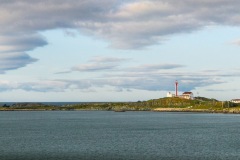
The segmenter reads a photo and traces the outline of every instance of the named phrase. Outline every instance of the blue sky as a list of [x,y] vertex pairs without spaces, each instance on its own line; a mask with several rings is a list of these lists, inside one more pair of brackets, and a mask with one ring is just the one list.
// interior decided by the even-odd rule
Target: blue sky
[[239,84],[240,76],[239,54],[240,50],[240,2],[236,0],[184,0],[180,1],[174,0],[130,0],[126,1],[112,0],[102,0],[100,4],[97,0],[81,0],[77,1],[69,0],[33,1],[28,0],[22,1],[13,0],[11,1],[1,1],[0,12],[0,23],[1,27],[0,34],[0,101],[128,101],[146,100],[156,98],[165,97],[167,92],[174,92],[174,82],[178,79],[180,92],[191,91],[197,96],[201,96],[223,100],[229,100],[235,98],[240,98],[240,88]]

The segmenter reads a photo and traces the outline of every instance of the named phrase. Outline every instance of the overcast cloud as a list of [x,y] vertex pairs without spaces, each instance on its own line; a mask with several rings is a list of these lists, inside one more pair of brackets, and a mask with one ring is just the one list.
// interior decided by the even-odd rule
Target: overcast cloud
[[[90,90],[96,88],[96,87],[101,88],[108,86],[112,87],[116,89],[125,90],[129,90],[133,89],[153,91],[170,91],[175,89],[173,83],[175,80],[175,76],[151,76],[151,74],[144,74],[146,75],[138,76],[134,75],[126,77],[107,77],[86,79],[68,80],[61,79],[59,80],[43,80],[35,82],[24,82],[4,81],[0,81],[0,91],[13,90],[19,90],[39,92],[64,92],[68,90],[79,90],[83,91],[87,89]],[[191,77],[179,76],[177,77],[182,80],[178,82],[182,83],[181,84],[180,91],[188,91],[196,89],[196,87],[206,86],[216,84],[224,83],[224,81],[220,80],[215,77]]]
[[[9,73],[2,76],[0,82],[0,91],[23,91],[43,93],[50,92],[66,93],[73,90],[79,90],[80,92],[111,89],[117,91],[145,90],[150,91],[173,91],[176,78],[181,85],[179,91],[193,91],[200,87],[211,86],[213,91],[218,84],[227,88],[237,88],[229,82],[237,82],[240,75],[238,63],[234,60],[238,59],[237,55],[240,42],[237,32],[228,34],[228,29],[233,27],[240,28],[240,0],[100,0],[26,0],[22,1],[16,0],[0,0],[0,74]],[[214,33],[210,31],[199,34],[192,34],[213,26],[229,26],[223,29],[225,36],[216,36],[207,42],[203,36]],[[37,61],[36,66],[19,69]],[[63,31],[64,38],[55,35]],[[227,42],[231,43],[228,47],[222,48]],[[43,47],[47,50],[35,50],[39,47]],[[75,40],[79,40],[82,42],[71,44]],[[18,68],[19,72],[9,72]],[[170,41],[175,37],[177,41]],[[214,43],[218,38],[222,40]],[[166,41],[173,42],[166,45]],[[105,97],[112,97],[111,93]],[[191,38],[184,35],[193,35]],[[53,74],[56,70],[59,74]],[[207,35],[206,39],[212,37]]]
[[[12,66],[15,61],[9,59],[8,63],[11,66],[0,66],[3,71],[11,69],[16,69],[24,66],[34,61],[31,57],[26,55],[26,51],[47,45],[47,40],[39,34],[42,31],[54,29],[76,29],[81,33],[100,38],[108,41],[110,46],[121,49],[138,49],[160,43],[164,40],[166,36],[170,36],[173,34],[194,32],[207,26],[215,25],[240,26],[240,1],[238,0],[158,0],[141,0],[137,1],[133,0],[124,1],[114,0],[101,0],[101,2],[94,0],[43,0],[39,1],[33,0],[24,0],[26,1],[13,0],[9,1],[1,0],[0,11],[0,24],[1,28],[0,33],[0,55],[11,54],[17,52],[26,57],[24,59],[21,55],[18,63]],[[18,54],[12,59],[18,59]]]
[[[103,88],[107,86],[114,88],[119,91],[131,91],[132,89],[154,91],[170,91],[175,89],[173,84],[177,78],[182,86],[178,89],[181,91],[190,91],[195,89],[201,87],[219,84],[226,83],[223,79],[225,77],[240,77],[240,72],[237,70],[232,70],[231,72],[228,70],[201,70],[192,72],[184,70],[187,66],[176,64],[156,64],[148,65],[146,64],[138,65],[127,68],[123,67],[126,60],[125,58],[111,57],[94,57],[89,60],[90,63],[81,64],[74,67],[68,72],[58,74],[64,74],[75,71],[84,72],[97,72],[100,74],[97,74],[91,78],[85,78],[72,80],[66,79],[57,79],[51,80],[47,79],[39,81],[18,82],[10,81],[0,81],[0,91],[13,90],[19,90],[39,92],[64,92],[68,90],[92,91],[96,88]],[[107,70],[113,71],[115,72],[104,72]]]

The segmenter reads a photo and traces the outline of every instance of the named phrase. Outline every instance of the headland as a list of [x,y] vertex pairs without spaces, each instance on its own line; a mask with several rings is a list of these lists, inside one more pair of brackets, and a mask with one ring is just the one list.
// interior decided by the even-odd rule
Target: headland
[[84,103],[68,104],[64,103],[63,105],[52,105],[41,103],[14,103],[10,105],[4,104],[0,107],[0,111],[52,111],[61,110],[65,111],[82,110],[90,110],[118,111],[116,112],[123,111],[145,111],[168,112],[193,112],[216,113],[240,113],[240,104],[235,103],[228,101],[219,101],[215,99],[210,99],[203,97],[196,97],[192,100],[193,99],[184,99],[177,97],[164,97],[166,98],[152,99],[147,101],[127,102],[98,102]]

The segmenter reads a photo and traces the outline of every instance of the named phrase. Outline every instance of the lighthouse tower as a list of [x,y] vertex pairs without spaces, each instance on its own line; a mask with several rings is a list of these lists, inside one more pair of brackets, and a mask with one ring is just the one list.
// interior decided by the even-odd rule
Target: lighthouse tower
[[176,79],[175,86],[175,91],[176,93],[175,94],[177,98],[178,95],[178,81]]

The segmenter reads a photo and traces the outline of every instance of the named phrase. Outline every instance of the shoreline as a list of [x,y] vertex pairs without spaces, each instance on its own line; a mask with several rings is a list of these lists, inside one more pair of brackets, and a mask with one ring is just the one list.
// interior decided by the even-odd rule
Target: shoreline
[[157,112],[189,112],[204,113],[223,113],[228,114],[226,113],[233,114],[240,114],[240,109],[226,109],[220,110],[204,109],[197,109],[181,108],[157,108],[152,111]]
[[[240,109],[225,109],[221,110],[203,109],[199,109],[181,108],[154,108],[156,109],[148,110],[124,110],[124,112],[128,112],[131,111],[135,112],[139,111],[144,112],[142,111],[153,112],[184,112],[201,113],[215,113],[232,114],[240,114]],[[116,112],[116,110],[110,110],[88,109],[54,109],[18,109],[14,108],[12,109],[0,109],[0,112],[7,111],[109,111]]]

